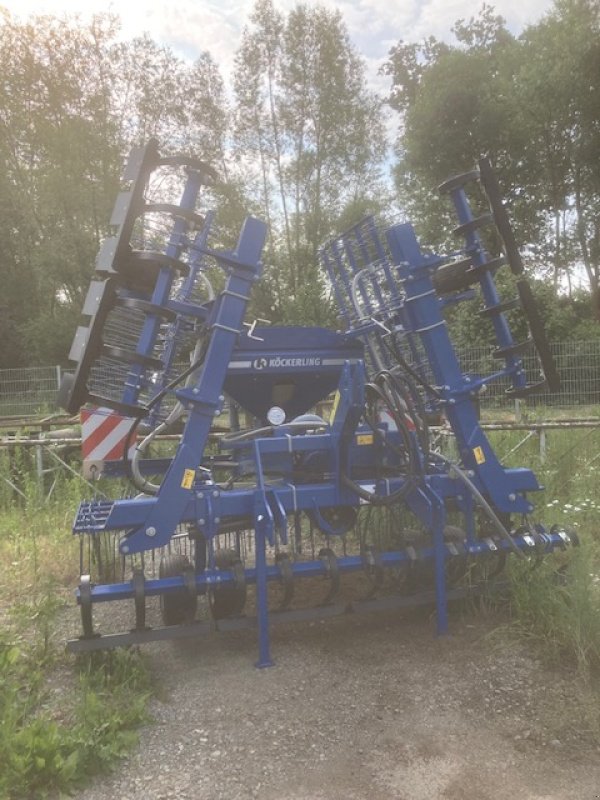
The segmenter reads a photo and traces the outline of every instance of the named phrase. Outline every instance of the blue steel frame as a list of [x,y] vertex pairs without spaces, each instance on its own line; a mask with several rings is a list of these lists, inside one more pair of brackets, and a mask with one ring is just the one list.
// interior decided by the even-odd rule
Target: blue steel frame
[[[206,351],[194,384],[175,392],[189,412],[181,441],[155,497],[82,503],[74,525],[74,533],[94,536],[105,531],[125,531],[118,548],[124,556],[166,546],[180,523],[189,523],[208,540],[210,554],[215,536],[243,518],[255,534],[256,566],[243,570],[246,583],[256,585],[259,667],[271,666],[267,583],[284,577],[282,565],[267,564],[267,547],[288,543],[288,516],[301,511],[319,513],[323,508],[359,507],[363,500],[343,477],[349,476],[364,490],[381,499],[405,488],[403,501],[431,534],[431,545],[415,552],[413,548],[378,554],[382,568],[412,564],[415,558],[433,561],[438,634],[448,632],[446,562],[457,556],[473,557],[513,549],[540,554],[564,547],[570,538],[564,531],[536,526],[506,539],[477,538],[474,499],[444,462],[423,459],[420,474],[380,477],[381,450],[370,428],[363,423],[366,375],[356,336],[364,337],[372,363],[391,366],[390,353],[384,348],[381,326],[401,329],[411,342],[420,340],[433,374],[440,404],[456,437],[462,463],[475,487],[498,512],[525,516],[534,509],[527,494],[540,489],[534,474],[528,470],[503,468],[478,423],[474,400],[484,382],[462,374],[442,313],[444,302],[436,293],[432,277],[447,258],[422,253],[411,225],[396,225],[387,230],[385,248],[372,222],[352,232],[352,243],[341,239],[321,254],[349,331],[325,336],[320,346],[313,329],[277,328],[263,330],[264,346],[244,339],[243,324],[252,285],[260,273],[260,257],[267,230],[259,220],[247,219],[234,252],[211,252],[202,241],[201,251],[216,258],[227,274],[226,287],[205,311]],[[273,430],[228,442],[237,459],[253,466],[254,487],[223,489],[202,466],[211,424],[222,408],[226,383],[247,379],[248,391],[259,391],[258,405],[268,408],[269,392],[259,393],[282,365],[297,378],[301,397],[303,383],[321,385],[324,396],[336,386],[339,400],[333,420],[304,432],[288,422]],[[364,307],[375,322],[359,318],[352,301],[353,283],[360,267],[357,254],[366,259],[373,250],[385,276],[387,300],[380,289],[361,290]],[[138,597],[139,582],[92,586],[88,594],[91,603]],[[196,592],[239,582],[234,570],[216,570],[211,559],[208,568],[195,574],[193,581]],[[322,480],[309,483],[294,482],[293,459],[311,454],[327,466]],[[463,516],[466,540],[459,546],[445,542],[446,502],[452,498]],[[189,579],[183,576],[143,581],[143,594],[150,596],[190,590]],[[294,579],[329,574],[332,566],[321,559],[294,563],[288,566]],[[336,558],[337,571],[352,572],[367,568],[364,555]],[[498,314],[492,322],[501,349],[514,344],[505,320]],[[499,303],[491,271],[483,270],[481,282],[487,306]],[[497,375],[510,375],[518,387],[524,383],[519,360],[510,356]],[[476,233],[468,232],[468,249],[475,265],[487,263]],[[472,219],[460,191],[454,193],[460,222]],[[151,302],[177,310],[159,284]],[[315,399],[307,389],[304,404],[308,407]],[[274,467],[282,476],[274,480],[267,475]]]

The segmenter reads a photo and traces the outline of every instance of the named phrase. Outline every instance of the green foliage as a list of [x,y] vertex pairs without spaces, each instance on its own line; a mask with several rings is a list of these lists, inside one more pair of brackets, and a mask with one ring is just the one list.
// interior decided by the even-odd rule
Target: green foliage
[[57,792],[69,792],[86,782],[91,776],[112,766],[137,740],[135,728],[147,719],[145,707],[150,688],[147,671],[138,655],[132,652],[120,652],[81,662],[74,699],[64,696],[59,703],[52,699],[43,669],[46,665],[35,656],[31,646],[3,634],[0,638],[0,731],[0,796],[9,800],[45,798]]
[[[577,290],[570,296],[556,293],[551,283],[532,277],[530,283],[540,315],[543,320],[548,342],[587,341],[598,338],[600,331],[597,321],[593,317],[593,310],[590,303],[589,294],[582,290]],[[445,313],[449,323],[453,342],[456,347],[470,349],[475,341],[481,345],[495,345],[496,341],[490,320],[479,316],[477,311],[485,305],[478,288],[474,300],[449,306]],[[502,299],[518,297],[516,279],[508,269],[500,269],[496,275],[495,281]],[[524,341],[529,335],[526,319],[521,308],[507,312],[507,318],[516,341]],[[576,365],[558,364],[559,368],[572,368]]]
[[18,505],[6,498],[0,511],[0,560],[6,567],[0,594],[4,623],[0,636],[0,796],[7,800],[35,799],[71,792],[95,774],[109,768],[122,757],[136,740],[136,728],[147,719],[146,702],[151,690],[149,674],[139,654],[134,651],[122,651],[82,658],[76,662],[63,656],[63,641],[57,641],[56,618],[66,601],[66,587],[75,585],[78,554],[69,527],[81,494],[81,483],[75,478],[61,477],[50,501],[40,492],[35,474],[24,457],[15,467],[20,474],[14,476],[25,496]]
[[[530,560],[509,559],[509,570],[512,629],[535,643],[539,650],[551,658],[572,664],[585,676],[597,671],[600,666],[600,546],[596,532],[600,507],[597,498],[598,451],[600,444],[598,430],[567,430],[548,431],[544,460],[540,456],[540,443],[538,437],[527,437],[524,431],[490,431],[490,441],[504,464],[509,467],[525,466],[533,468],[544,491],[530,495],[536,507],[534,520],[547,526],[560,525],[575,532],[582,544],[553,555],[538,563],[535,556]],[[542,409],[539,418],[547,420],[548,414]]]
[[568,559],[563,565],[556,559],[545,559],[536,569],[529,563],[518,561],[511,562],[511,604],[516,626],[525,636],[535,639],[544,651],[558,660],[570,659],[584,674],[600,666],[600,552],[597,542],[586,536],[580,547],[569,552]]
[[205,52],[190,66],[146,37],[127,42],[118,41],[118,20],[110,15],[97,16],[85,25],[77,18],[33,17],[21,23],[3,11],[0,16],[0,65],[2,69],[0,146],[3,168],[0,184],[0,236],[3,242],[0,263],[3,297],[0,313],[0,331],[5,345],[0,356],[0,367],[65,362],[101,239],[108,235],[110,215],[118,190],[122,158],[133,144],[157,135],[164,151],[189,151],[226,169],[224,147],[227,114],[222,81],[212,58]]
[[486,4],[477,17],[455,24],[456,44],[448,45],[429,39],[420,45],[401,42],[392,49],[384,71],[393,81],[388,103],[402,115],[398,145],[397,186],[412,217],[420,223],[430,244],[447,241],[448,225],[436,228],[440,203],[432,198],[431,189],[452,174],[472,169],[480,155],[490,156],[499,174],[518,239],[525,247],[525,260],[537,274],[551,280],[555,294],[562,283],[570,287],[575,275],[585,275],[593,319],[600,319],[598,287],[600,275],[599,223],[600,185],[597,163],[600,141],[597,121],[600,110],[600,49],[598,45],[600,18],[598,0],[567,0],[556,2],[550,13],[515,38]]

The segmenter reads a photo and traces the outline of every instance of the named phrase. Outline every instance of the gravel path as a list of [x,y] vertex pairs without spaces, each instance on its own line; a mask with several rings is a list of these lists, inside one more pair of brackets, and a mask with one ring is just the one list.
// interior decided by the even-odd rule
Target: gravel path
[[78,795],[83,800],[166,800],[250,800],[436,800],[592,800],[600,797],[600,753],[585,737],[586,715],[595,712],[579,697],[570,678],[548,671],[523,648],[489,632],[498,621],[491,619],[453,617],[451,637],[435,638],[431,621],[423,612],[404,619],[397,614],[350,616],[321,622],[284,625],[273,629],[273,653],[278,666],[263,671],[252,668],[257,650],[252,632],[216,634],[204,641],[151,644],[147,649],[162,695],[151,703],[154,722],[141,732],[140,746],[117,770]]

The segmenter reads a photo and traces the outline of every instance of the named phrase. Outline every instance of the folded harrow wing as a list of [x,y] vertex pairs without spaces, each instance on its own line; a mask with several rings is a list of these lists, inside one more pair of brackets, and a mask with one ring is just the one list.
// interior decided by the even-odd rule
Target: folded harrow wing
[[[519,397],[558,381],[494,178],[487,162],[474,172],[453,178],[441,187],[455,205],[462,248],[448,257],[422,251],[409,223],[382,229],[370,217],[321,249],[320,258],[344,322],[344,330],[246,325],[244,321],[253,283],[259,278],[266,228],[259,220],[247,218],[234,249],[216,248],[213,214],[199,212],[215,176],[205,164],[187,159],[161,157],[155,141],[131,153],[111,222],[116,233],[102,247],[71,353],[77,367],[61,388],[62,403],[71,413],[87,402],[131,418],[131,434],[124,448],[124,464],[138,495],[81,503],[73,527],[81,543],[81,579],[78,594],[84,635],[68,644],[75,651],[197,635],[209,630],[257,626],[260,667],[271,665],[269,630],[271,621],[435,602],[438,632],[448,630],[447,601],[481,589],[500,571],[509,553],[535,561],[573,541],[568,531],[534,522],[531,495],[541,488],[531,470],[503,467],[478,423],[477,396],[486,383],[503,378],[509,382],[508,394]],[[444,316],[444,306],[479,294],[496,343],[497,370],[485,377],[464,375],[452,345]],[[502,300],[493,278],[504,259],[489,258],[478,233],[482,226],[495,223],[505,244],[510,268],[518,274],[518,298]],[[540,355],[543,377],[529,381],[521,357],[532,342],[515,342],[504,312],[521,304]],[[96,633],[93,609],[112,600],[131,602],[133,627],[125,632]],[[457,455],[453,462],[431,447],[428,419],[444,416],[454,435]],[[474,217],[465,189],[471,181],[482,182],[492,211]],[[180,435],[174,452],[151,460],[149,447],[176,425]],[[214,423],[228,405],[232,429],[214,444]],[[151,626],[148,610],[158,596],[163,624]],[[336,398],[327,419],[312,412],[333,393]],[[348,590],[347,575],[354,575],[361,596],[336,600]],[[240,429],[239,410],[253,423]],[[152,187],[157,185],[168,197],[154,197]],[[309,604],[310,608],[297,608],[298,594]]]

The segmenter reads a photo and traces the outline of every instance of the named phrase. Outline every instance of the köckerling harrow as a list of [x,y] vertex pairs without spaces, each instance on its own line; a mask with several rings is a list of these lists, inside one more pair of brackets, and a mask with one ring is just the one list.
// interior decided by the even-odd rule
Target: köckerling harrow
[[[139,495],[81,503],[73,528],[81,543],[81,582],[77,593],[84,635],[68,644],[73,652],[196,635],[209,630],[257,626],[260,668],[271,665],[269,622],[335,614],[349,610],[386,608],[435,602],[438,632],[448,631],[448,599],[482,590],[501,570],[509,553],[535,561],[574,540],[566,530],[533,522],[530,494],[541,488],[531,470],[503,467],[478,423],[477,395],[488,382],[503,378],[510,383],[507,394],[520,398],[545,386],[555,390],[558,379],[493,174],[486,160],[475,171],[452,178],[440,188],[454,204],[463,249],[446,256],[422,252],[410,223],[381,228],[370,217],[322,248],[320,258],[345,325],[342,333],[318,328],[251,326],[243,323],[252,286],[259,277],[266,226],[254,217],[246,219],[234,250],[212,248],[213,214],[197,211],[200,190],[208,191],[215,175],[205,163],[183,158],[162,158],[154,140],[130,155],[111,222],[116,232],[102,246],[70,356],[78,364],[61,388],[62,405],[71,413],[87,403],[116,411],[132,420],[123,462]],[[449,336],[444,307],[478,296],[496,341],[497,371],[484,377],[463,374]],[[517,298],[501,299],[493,277],[506,259],[488,257],[478,230],[494,223],[503,239],[509,268],[517,275]],[[133,600],[135,626],[126,632],[98,635],[92,622],[95,603]],[[428,420],[443,415],[454,436],[457,455],[453,462],[432,447]],[[175,452],[168,458],[148,458],[151,442],[174,426],[181,432]],[[515,343],[504,312],[520,305],[529,321],[531,338]],[[360,600],[335,602],[345,574],[361,574],[366,590]],[[294,589],[302,583],[305,598],[313,593],[317,577],[327,582],[326,596],[304,610],[293,607]],[[473,215],[464,187],[480,181],[492,210]],[[521,356],[534,343],[542,365],[541,378],[529,383]],[[233,426],[214,449],[211,429],[228,402]],[[159,596],[163,626],[147,626],[147,598]],[[311,411],[333,392],[336,398],[327,421]],[[239,428],[239,407],[254,424]],[[248,587],[254,587],[248,615],[243,616]],[[139,440],[133,459],[126,458],[134,441]],[[206,615],[197,620],[199,597]],[[188,368],[178,367],[192,353]]]

